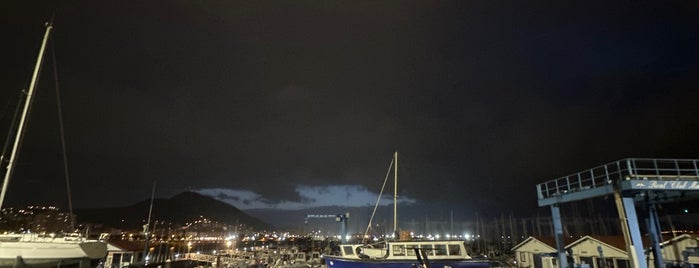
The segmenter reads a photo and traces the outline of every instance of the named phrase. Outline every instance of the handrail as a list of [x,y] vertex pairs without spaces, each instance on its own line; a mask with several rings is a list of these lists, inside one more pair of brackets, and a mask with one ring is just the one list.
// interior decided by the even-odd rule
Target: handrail
[[678,180],[688,180],[699,179],[699,160],[693,159],[662,159],[640,158],[628,158],[606,164],[558,178],[537,184],[538,199],[544,199],[553,197],[572,192],[584,190],[610,185],[619,181],[637,178],[640,179],[652,179],[665,180],[669,179]]

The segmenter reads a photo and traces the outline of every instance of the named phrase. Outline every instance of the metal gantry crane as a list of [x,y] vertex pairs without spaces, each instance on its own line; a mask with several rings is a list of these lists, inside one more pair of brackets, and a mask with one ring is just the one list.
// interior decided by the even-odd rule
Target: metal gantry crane
[[551,210],[560,268],[567,268],[566,254],[563,243],[563,231],[559,206],[563,203],[605,196],[613,196],[615,201],[632,268],[647,268],[647,264],[642,261],[644,251],[636,208],[636,203],[640,203],[645,206],[647,227],[654,256],[655,267],[665,267],[659,245],[661,241],[661,231],[655,204],[674,202],[693,199],[699,199],[699,160],[691,159],[664,159],[628,158],[596,167],[542,183],[537,185],[538,203],[540,207],[550,206]]
[[341,236],[341,241],[343,242],[347,242],[346,234],[347,226],[347,222],[350,216],[350,212],[344,212],[346,213],[336,214],[310,214],[305,217],[304,221],[307,225],[309,219],[328,219],[335,218],[335,222],[340,222],[340,229],[339,233]]

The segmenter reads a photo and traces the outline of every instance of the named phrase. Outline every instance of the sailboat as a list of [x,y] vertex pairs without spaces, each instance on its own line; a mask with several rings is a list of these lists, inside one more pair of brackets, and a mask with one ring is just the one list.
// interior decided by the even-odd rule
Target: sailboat
[[[384,241],[379,244],[372,245],[356,244],[348,244],[340,245],[340,250],[334,255],[328,255],[324,256],[327,268],[413,268],[417,267],[436,268],[481,268],[490,267],[490,261],[486,259],[474,259],[467,253],[464,241],[458,240],[412,240],[399,234],[399,240]],[[394,168],[394,210],[393,214],[394,226],[394,234],[398,233],[397,224],[397,189],[398,153],[394,152],[392,164]]]
[[[79,234],[48,234],[21,233],[17,234],[0,234],[0,267],[19,267],[27,265],[46,266],[57,266],[76,263],[84,264],[91,259],[105,258],[107,251],[107,247],[105,242],[98,240],[89,240]],[[1,163],[8,162],[4,168],[5,174],[0,195],[0,212],[8,187],[9,181],[12,176],[27,120],[38,78],[46,46],[52,27],[52,23],[47,23],[43,39],[37,60],[21,114],[10,155],[6,161],[3,154]]]

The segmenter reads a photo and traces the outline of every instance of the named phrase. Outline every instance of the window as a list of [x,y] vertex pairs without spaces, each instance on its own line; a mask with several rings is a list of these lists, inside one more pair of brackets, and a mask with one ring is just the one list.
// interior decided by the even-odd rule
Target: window
[[408,256],[415,256],[415,248],[419,248],[419,246],[417,245],[407,245],[406,247],[406,251]]
[[596,258],[597,263],[597,267],[600,268],[613,268],[614,266],[613,259],[604,259],[606,261],[602,261],[604,260],[599,258]]
[[434,250],[435,248],[435,255],[439,256],[443,256],[447,255],[447,252],[446,245],[442,244],[436,244]]
[[580,257],[581,264],[582,263],[589,264],[591,266],[593,265],[593,261],[592,257]]
[[126,253],[122,255],[122,263],[127,262],[125,263],[130,263],[138,261],[139,260],[133,260],[132,254],[130,253]]
[[122,255],[120,254],[113,254],[112,259],[112,267],[121,267],[121,261]]
[[620,268],[629,268],[629,262],[628,260],[620,259],[616,259],[617,266],[615,267]]
[[405,249],[404,245],[393,245],[392,247],[393,255],[396,256],[405,256]]
[[352,246],[343,246],[344,255],[351,256],[349,255],[354,255],[354,251],[352,250]]
[[426,255],[430,256],[434,256],[435,252],[434,247],[433,245],[425,245],[421,246],[421,251],[424,251]]
[[458,245],[450,245],[448,246],[449,250],[449,255],[453,256],[457,256],[461,255],[460,246]]
[[522,262],[527,262],[527,254],[526,256],[525,252],[520,252],[519,261]]

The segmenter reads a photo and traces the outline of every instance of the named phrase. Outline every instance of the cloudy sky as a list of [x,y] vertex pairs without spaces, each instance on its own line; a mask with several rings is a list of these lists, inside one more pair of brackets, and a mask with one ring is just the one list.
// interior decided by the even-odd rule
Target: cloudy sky
[[0,10],[1,48],[0,96],[2,135],[6,136],[20,89],[27,88],[45,22],[55,13],[51,46],[56,52],[47,56],[23,149],[5,202],[11,205],[50,203],[66,207],[66,194],[56,110],[53,54],[61,96],[72,194],[76,207],[102,207],[126,205],[149,198],[153,180],[158,183],[157,196],[167,197],[190,189],[222,198],[241,208],[305,208],[323,205],[365,206],[375,203],[394,151],[399,151],[399,195],[405,204],[434,204],[466,214],[481,210],[527,212],[537,209],[535,184],[626,157],[699,158],[699,48],[699,6],[696,1],[269,1],[86,1],[10,1]]

